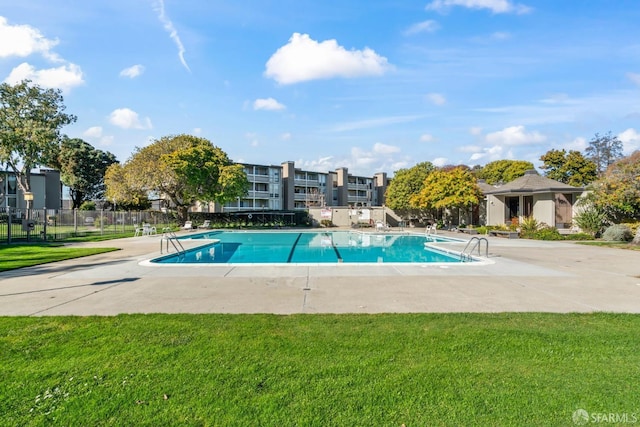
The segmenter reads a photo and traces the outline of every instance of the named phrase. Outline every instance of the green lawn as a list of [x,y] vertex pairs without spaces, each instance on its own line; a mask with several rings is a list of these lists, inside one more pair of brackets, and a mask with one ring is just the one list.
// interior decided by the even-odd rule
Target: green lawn
[[84,248],[68,247],[58,244],[35,244],[31,245],[25,244],[19,244],[17,245],[0,245],[0,272],[13,269],[31,266],[68,259],[82,257],[117,250],[117,248]]
[[526,426],[573,425],[572,414],[580,408],[592,415],[613,413],[628,417],[640,415],[640,403],[637,390],[640,383],[640,316],[617,314],[392,314],[382,315],[125,315],[113,317],[0,317],[0,425],[100,425],[333,426]]

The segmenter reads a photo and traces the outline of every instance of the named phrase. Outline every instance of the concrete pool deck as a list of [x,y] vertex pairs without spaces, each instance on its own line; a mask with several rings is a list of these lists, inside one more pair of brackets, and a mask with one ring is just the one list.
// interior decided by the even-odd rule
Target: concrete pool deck
[[[141,262],[160,255],[160,236],[143,236],[117,240],[79,244],[94,247],[119,247],[119,251],[0,273],[0,315],[42,316],[47,315],[114,315],[122,313],[273,313],[278,314],[311,313],[506,312],[613,312],[640,313],[640,251],[636,251],[580,245],[568,241],[554,242],[489,237],[489,262],[482,265],[465,264],[437,265],[372,265],[210,266],[144,266]],[[464,243],[439,243],[441,247],[460,251]],[[441,233],[466,240],[469,235]]]

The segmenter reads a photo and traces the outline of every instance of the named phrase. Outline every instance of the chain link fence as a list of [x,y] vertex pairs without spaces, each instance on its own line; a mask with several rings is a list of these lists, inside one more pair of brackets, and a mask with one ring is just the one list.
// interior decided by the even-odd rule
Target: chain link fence
[[133,234],[142,224],[147,223],[159,229],[169,225],[174,222],[167,214],[157,211],[83,211],[75,209],[66,210],[62,209],[29,209],[4,208],[0,214],[0,243],[8,243],[24,241],[35,242],[62,240],[71,237],[93,235],[111,235]]

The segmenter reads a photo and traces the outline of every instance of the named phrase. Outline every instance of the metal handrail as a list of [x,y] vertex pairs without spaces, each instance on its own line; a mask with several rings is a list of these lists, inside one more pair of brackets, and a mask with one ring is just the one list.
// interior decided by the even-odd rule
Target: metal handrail
[[163,241],[166,241],[166,253],[169,253],[169,242],[170,242],[178,254],[183,255],[185,251],[183,246],[173,230],[169,228],[164,228],[162,236],[160,243],[160,249],[161,255],[163,252]]
[[[472,260],[472,254],[477,247],[478,256],[481,256],[481,245],[483,241],[485,244],[485,257],[488,257],[488,248],[489,244],[487,239],[483,237],[472,237],[467,243],[464,249],[460,253],[460,260],[463,262]],[[467,253],[467,248],[469,250]]]

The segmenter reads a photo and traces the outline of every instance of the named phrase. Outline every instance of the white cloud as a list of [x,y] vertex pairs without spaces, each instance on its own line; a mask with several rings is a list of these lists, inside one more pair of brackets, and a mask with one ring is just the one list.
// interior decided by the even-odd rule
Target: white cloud
[[471,9],[490,9],[494,14],[509,13],[523,14],[528,13],[532,10],[530,7],[520,4],[515,4],[508,0],[434,0],[426,6],[426,10],[433,10],[441,12],[445,12],[450,8],[456,6],[465,7]]
[[572,141],[565,145],[564,147],[566,150],[583,151],[587,148],[588,144],[586,139],[582,137],[577,137]]
[[477,136],[482,134],[482,127],[472,127],[469,129],[469,133],[472,135]]
[[196,135],[200,135],[202,133],[202,129],[198,127],[193,129],[193,134]]
[[627,73],[627,78],[637,85],[640,86],[640,74],[636,73],[632,73],[631,72]]
[[279,48],[269,59],[266,64],[265,76],[273,79],[281,84],[290,84],[319,79],[327,79],[339,77],[346,78],[351,78],[363,76],[378,76],[384,74],[390,67],[386,58],[379,55],[371,49],[367,48],[360,50],[347,50],[338,44],[335,39],[318,42],[312,39],[306,34],[294,33],[287,44]]
[[184,57],[186,51],[177,31],[174,26],[172,21],[168,17],[165,12],[164,0],[155,0],[153,3],[153,8],[156,12],[160,21],[163,25],[164,29],[168,32],[170,37],[174,42],[178,49],[178,53],[180,61],[185,68],[190,72],[191,71]]
[[441,167],[447,165],[448,161],[448,159],[444,157],[440,157],[433,159],[431,163],[435,166],[437,167]]
[[432,20],[428,20],[414,24],[404,31],[404,35],[409,36],[425,32],[432,33],[440,29],[440,25],[436,21]]
[[629,128],[618,135],[618,139],[623,143],[624,151],[625,155],[628,155],[639,149],[640,149],[640,133],[633,128]]
[[102,135],[103,130],[102,127],[98,126],[94,126],[89,128],[83,132],[83,136],[89,138],[100,138]]
[[14,57],[27,57],[35,53],[40,53],[46,58],[53,61],[60,61],[58,55],[52,52],[52,48],[58,44],[58,40],[52,40],[48,39],[41,34],[39,30],[27,25],[9,25],[5,17],[0,16],[0,58]]
[[509,151],[505,152],[504,147],[499,145],[489,147],[481,148],[478,152],[474,153],[470,156],[470,161],[474,162],[478,160],[483,160],[486,162],[505,159],[513,159],[513,152]]
[[151,129],[152,127],[151,121],[148,117],[142,120],[140,120],[138,113],[128,108],[121,108],[115,110],[110,114],[109,118],[109,122],[114,125],[121,128],[126,129]]
[[84,84],[83,75],[82,71],[79,66],[70,63],[56,68],[37,70],[31,65],[27,63],[22,63],[13,69],[5,80],[5,83],[16,84],[23,80],[27,79],[40,86],[48,88],[56,88],[61,90],[66,93],[72,88]]
[[280,135],[281,139],[287,141],[291,139],[292,138],[292,134],[288,132],[286,132]]
[[82,135],[89,140],[98,142],[100,145],[107,146],[111,145],[114,141],[114,137],[109,135],[103,135],[103,128],[99,126],[93,126],[84,131]]
[[490,133],[485,136],[485,139],[488,143],[496,145],[523,145],[540,143],[545,141],[546,137],[538,132],[526,132],[524,126],[512,126],[496,132]]
[[424,134],[420,136],[420,142],[426,142],[426,143],[430,142],[434,142],[435,140],[434,136],[430,134]]
[[141,75],[144,71],[145,67],[139,64],[137,64],[130,67],[124,69],[119,73],[120,77],[127,77],[132,79],[137,77]]
[[373,152],[376,154],[388,155],[394,153],[401,152],[400,148],[396,146],[388,145],[381,143],[375,143],[373,147]]
[[430,93],[426,95],[426,96],[429,101],[435,105],[440,106],[446,104],[447,100],[446,99],[442,94],[436,93]]
[[264,99],[256,99],[253,104],[253,110],[260,110],[275,111],[284,110],[286,107],[273,98],[268,98]]

